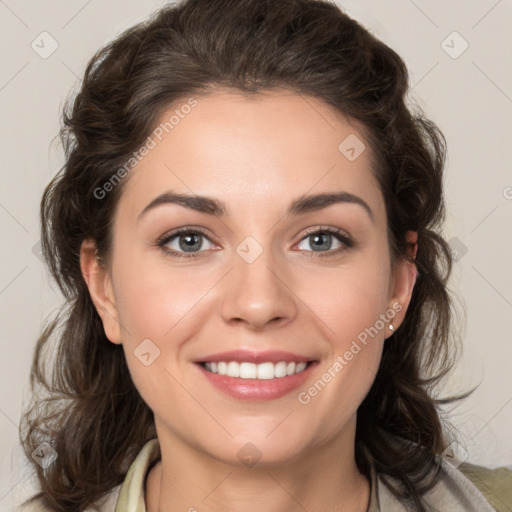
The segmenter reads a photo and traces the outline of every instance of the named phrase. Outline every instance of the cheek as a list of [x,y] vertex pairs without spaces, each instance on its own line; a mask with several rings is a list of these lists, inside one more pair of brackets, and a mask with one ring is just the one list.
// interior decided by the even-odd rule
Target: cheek
[[158,387],[162,387],[162,379],[167,382],[171,377],[162,373],[166,370],[174,372],[182,355],[181,349],[190,339],[194,339],[202,327],[201,318],[204,318],[204,305],[207,301],[207,294],[219,280],[211,271],[197,267],[173,267],[164,261],[157,265],[135,254],[124,253],[118,256],[114,263],[115,272],[114,279],[117,310],[123,333],[123,345],[128,366],[135,384],[143,395],[151,390],[150,396],[154,396]]
[[118,262],[115,291],[118,313],[125,330],[126,341],[130,344],[136,343],[141,338],[153,338],[160,340],[171,337],[174,327],[189,315],[194,314],[194,308],[201,300],[207,290],[213,286],[212,277],[197,267],[179,268],[168,265],[164,262],[156,265],[144,258],[119,257]]
[[371,254],[367,257],[362,258],[355,264],[332,269],[328,272],[324,269],[309,274],[308,279],[303,279],[298,294],[315,314],[316,322],[328,342],[330,353],[319,375],[319,379],[311,388],[302,390],[297,400],[303,405],[308,405],[319,415],[324,406],[333,413],[333,419],[337,418],[333,425],[346,421],[347,417],[354,413],[369,390],[379,367],[384,340],[388,332],[387,328],[395,313],[388,304],[389,266],[387,259]]
[[192,273],[184,274],[178,271],[165,273],[151,265],[145,267],[134,260],[121,260],[116,283],[116,299],[119,318],[123,328],[123,345],[128,368],[135,386],[148,406],[154,410],[159,410],[171,395],[173,404],[178,405],[182,402],[185,409],[187,397],[173,376],[181,380],[181,376],[176,374],[181,348],[194,334],[200,326],[196,316],[199,302],[205,294],[204,290],[195,285],[201,280],[191,280]]
[[[337,275],[340,279],[334,287],[335,280],[316,280],[316,286],[310,286],[308,303],[321,320],[316,323],[323,326],[323,334],[328,342],[329,356],[324,362],[315,379],[297,392],[296,399],[300,408],[298,412],[305,418],[314,418],[322,439],[327,439],[338,434],[340,428],[353,418],[372,385],[379,368],[388,322],[383,320],[388,312],[387,295],[381,291],[388,283],[385,272],[368,270],[360,274]],[[308,290],[303,289],[304,296],[308,295]]]
[[332,347],[335,351],[344,350],[347,343],[375,324],[379,317],[388,307],[389,266],[386,260],[370,256],[353,264],[342,265],[328,269],[323,268],[311,269],[301,277],[297,277],[297,294],[324,325],[324,331],[327,338],[331,340]]

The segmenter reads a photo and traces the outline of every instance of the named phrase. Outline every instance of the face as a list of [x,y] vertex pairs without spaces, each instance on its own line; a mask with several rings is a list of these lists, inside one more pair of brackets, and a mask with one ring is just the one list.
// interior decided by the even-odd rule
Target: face
[[[127,179],[115,213],[110,268],[92,280],[84,262],[83,268],[109,340],[122,344],[131,376],[144,401],[153,410],[160,440],[176,450],[183,446],[234,465],[247,455],[268,464],[295,460],[322,447],[353,441],[356,412],[374,380],[390,322],[397,328],[408,304],[414,276],[406,265],[393,272],[388,248],[384,199],[373,175],[371,151],[356,123],[350,122],[317,99],[281,91],[268,92],[252,98],[221,90],[211,96],[195,96],[197,104],[158,138]],[[174,202],[172,194],[207,197],[211,202]],[[211,372],[201,363],[214,361],[209,370],[225,371],[220,361],[227,363],[228,376]],[[336,195],[337,201],[306,198],[323,194]],[[162,114],[161,122],[168,121],[177,106]],[[215,213],[211,201],[219,203]],[[244,377],[233,377],[241,370]]]

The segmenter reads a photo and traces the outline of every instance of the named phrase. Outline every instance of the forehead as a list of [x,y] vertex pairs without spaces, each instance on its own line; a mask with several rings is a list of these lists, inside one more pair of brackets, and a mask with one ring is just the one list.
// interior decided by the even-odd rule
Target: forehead
[[377,217],[381,216],[384,210],[382,197],[372,171],[373,157],[360,126],[318,99],[287,91],[270,91],[252,96],[221,89],[213,94],[185,98],[162,113],[151,136],[152,147],[134,167],[124,188],[117,212],[134,220],[152,198],[164,192],[204,195],[221,199],[228,206],[228,214],[264,215],[283,211],[297,196],[336,190],[356,194],[372,205]]

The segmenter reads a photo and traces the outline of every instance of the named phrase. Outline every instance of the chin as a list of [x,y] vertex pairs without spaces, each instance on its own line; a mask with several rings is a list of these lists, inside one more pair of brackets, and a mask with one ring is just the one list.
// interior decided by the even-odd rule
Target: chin
[[228,465],[244,467],[250,468],[255,467],[261,468],[266,467],[273,467],[296,462],[304,456],[305,446],[298,443],[293,443],[289,436],[287,436],[288,442],[284,443],[282,439],[265,439],[266,434],[251,436],[240,436],[235,439],[231,439],[222,446],[218,445],[207,450],[211,456]]

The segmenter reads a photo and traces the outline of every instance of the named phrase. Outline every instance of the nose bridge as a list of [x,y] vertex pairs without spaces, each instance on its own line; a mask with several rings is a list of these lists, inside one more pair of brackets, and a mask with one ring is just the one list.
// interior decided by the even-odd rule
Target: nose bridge
[[229,275],[225,290],[222,308],[222,314],[226,322],[243,321],[253,328],[261,328],[271,321],[281,321],[290,320],[296,313],[296,305],[293,294],[285,283],[285,276],[281,275],[281,271],[275,260],[271,246],[263,246],[253,236],[248,236],[238,244],[233,255],[233,268]]

